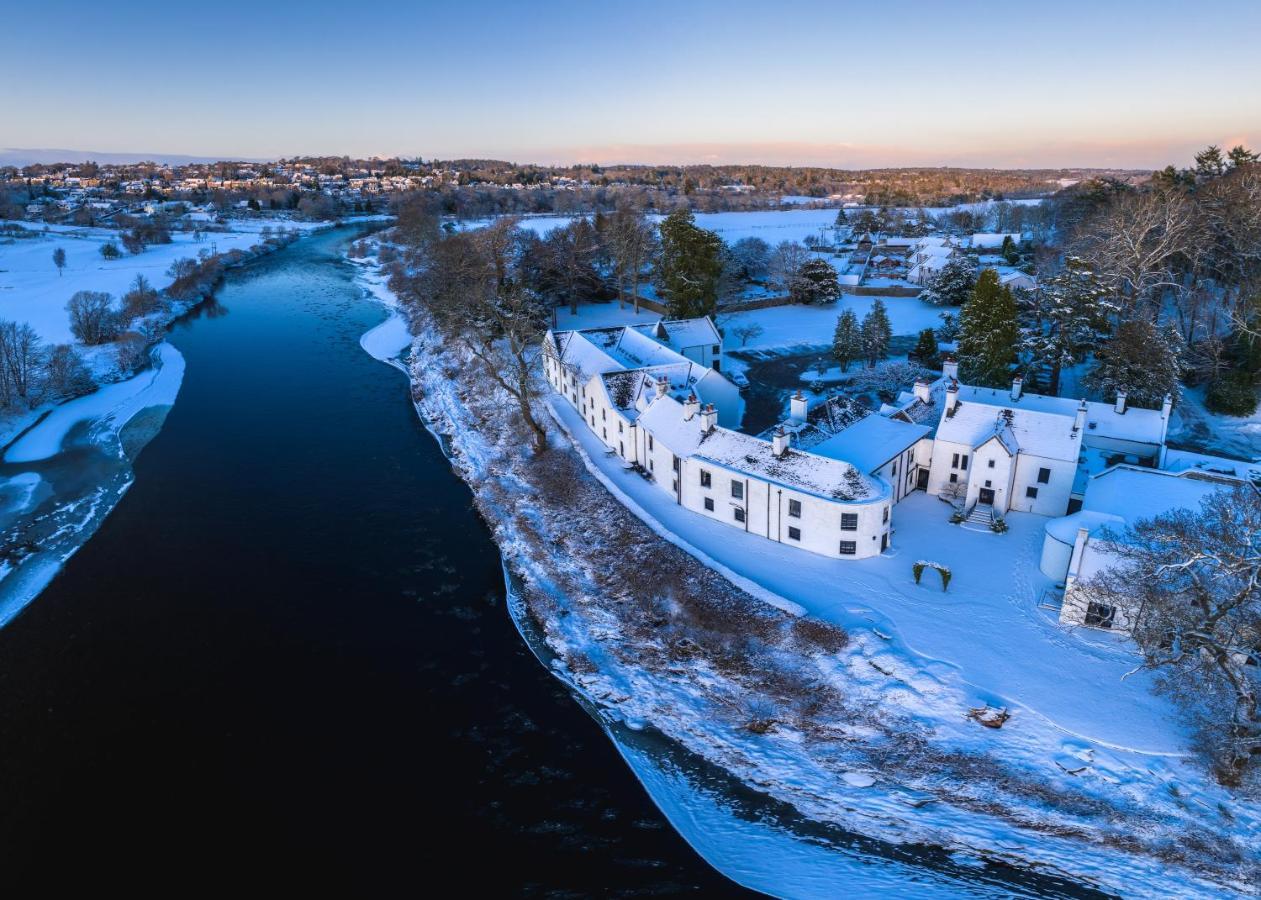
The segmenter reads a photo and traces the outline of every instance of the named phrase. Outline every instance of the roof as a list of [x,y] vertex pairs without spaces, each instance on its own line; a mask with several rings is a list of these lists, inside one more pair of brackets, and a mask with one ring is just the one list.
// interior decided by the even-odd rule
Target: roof
[[1084,511],[1110,514],[1131,523],[1141,519],[1149,519],[1178,508],[1198,509],[1202,500],[1216,491],[1231,487],[1235,482],[1222,478],[1211,478],[1191,473],[1177,473],[1124,465],[1118,465],[1095,476],[1089,481],[1082,507]]
[[721,344],[721,337],[712,321],[709,317],[699,317],[694,319],[661,320],[656,323],[628,326],[633,330],[678,351],[697,346]]
[[814,446],[811,452],[831,458],[850,462],[861,471],[870,473],[900,454],[931,432],[931,427],[890,419],[880,415],[872,414],[847,427],[834,436]]
[[[1164,434],[1164,419],[1161,411],[1129,407],[1119,415],[1112,404],[1087,402],[1086,435],[1112,438],[1156,445],[1161,444]],[[1007,408],[1053,414],[1074,419],[1081,401],[1069,398],[1054,397],[1024,392],[1018,400],[1012,400],[1010,390],[960,385],[959,396],[960,403],[985,404],[993,408]]]
[[655,400],[640,416],[639,423],[677,456],[692,457],[803,493],[814,495],[835,502],[869,502],[887,495],[888,488],[881,482],[862,474],[851,464],[790,448],[782,457],[774,456],[772,442],[717,426],[707,434],[702,434],[699,414],[685,420],[683,405],[669,396]]
[[972,235],[971,245],[975,248],[988,248],[1001,247],[1005,238],[1010,237],[1012,241],[1018,244],[1022,241],[1022,235],[1019,233],[976,233]]
[[998,435],[1010,453],[1022,451],[1029,455],[1078,463],[1082,433],[1074,429],[1074,417],[1010,406],[1002,407],[960,399],[951,414],[944,414],[937,430],[937,438],[975,448]]

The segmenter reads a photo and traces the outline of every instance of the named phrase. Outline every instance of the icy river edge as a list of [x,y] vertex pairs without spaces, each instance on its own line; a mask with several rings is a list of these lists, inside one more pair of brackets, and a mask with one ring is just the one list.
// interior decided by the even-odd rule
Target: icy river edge
[[[714,866],[745,886],[784,897],[833,896],[839,886],[859,896],[897,890],[906,895],[1091,896],[1098,892],[1140,896],[1176,891],[1182,896],[1248,895],[1252,888],[1241,881],[1125,849],[1113,841],[1084,841],[1067,829],[1037,827],[1031,832],[1004,816],[993,817],[931,801],[918,803],[909,791],[878,772],[873,780],[858,763],[837,790],[822,794],[819,773],[810,760],[733,753],[731,735],[716,724],[710,728],[706,709],[692,708],[681,719],[664,715],[653,699],[671,704],[687,701],[675,685],[654,683],[653,672],[621,668],[598,648],[602,636],[584,633],[587,597],[563,597],[548,569],[528,552],[529,537],[504,496],[504,483],[513,481],[485,407],[470,402],[469,385],[451,377],[461,364],[447,343],[421,324],[411,346],[410,366],[398,360],[410,341],[397,304],[376,268],[364,264],[359,283],[393,312],[361,342],[373,356],[408,372],[418,414],[472,490],[506,561],[514,621],[536,655],[583,700],[675,828]],[[764,800],[739,810],[729,791],[706,789],[672,757],[695,759]],[[522,596],[545,589],[554,616],[549,618]],[[597,670],[577,672],[571,664],[575,650]],[[1046,797],[1029,797],[1027,811],[1046,806]],[[560,550],[549,565],[572,569]],[[788,808],[790,815],[777,821],[773,806]]]

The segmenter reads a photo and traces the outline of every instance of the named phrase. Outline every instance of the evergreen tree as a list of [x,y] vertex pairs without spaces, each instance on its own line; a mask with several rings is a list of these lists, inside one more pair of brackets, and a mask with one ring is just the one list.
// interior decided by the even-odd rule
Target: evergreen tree
[[66,251],[62,247],[58,247],[53,251],[52,258],[60,276],[67,263]]
[[996,270],[986,268],[979,276],[971,298],[960,311],[958,349],[961,377],[966,383],[995,387],[1003,386],[1010,380],[1012,370],[1017,360],[1016,349],[1019,337],[1016,302],[1010,290],[999,284]]
[[845,309],[838,318],[833,340],[832,351],[834,357],[840,365],[842,372],[847,372],[850,365],[856,360],[862,357],[864,352],[863,334],[855,314],[852,309]]
[[1233,169],[1243,165],[1256,162],[1261,158],[1261,154],[1249,151],[1243,145],[1237,145],[1228,152],[1227,156],[1229,164]]
[[1111,293],[1084,261],[1070,256],[1063,270],[1042,280],[1039,290],[1036,316],[1023,330],[1021,346],[1036,365],[1045,366],[1049,373],[1047,389],[1050,394],[1058,396],[1062,371],[1083,361],[1088,353],[1095,350],[1107,328],[1109,315],[1117,309],[1108,299]]
[[1122,320],[1111,340],[1097,352],[1095,366],[1086,378],[1086,384],[1109,400],[1123,389],[1127,394],[1127,403],[1135,406],[1155,409],[1160,407],[1167,393],[1176,401],[1180,396],[1180,385],[1182,341],[1176,329],[1169,325],[1160,328],[1145,317]]
[[1020,259],[1018,249],[1010,234],[1004,236],[1000,252],[1005,262],[1009,265],[1014,266],[1018,264]]
[[932,328],[927,328],[920,332],[917,343],[911,355],[922,365],[928,368],[937,368],[939,363],[938,352],[938,342],[936,334]]
[[1203,178],[1212,178],[1224,174],[1226,170],[1226,160],[1220,148],[1215,145],[1211,145],[1199,153],[1195,154],[1196,174]]
[[843,207],[837,211],[837,215],[834,223],[835,227],[842,227],[848,223],[848,217]]
[[921,299],[931,304],[942,306],[961,306],[971,297],[976,281],[973,266],[970,260],[962,256],[955,256],[948,260],[939,272],[930,280],[927,290],[921,295]]
[[715,233],[696,227],[690,209],[683,208],[672,213],[659,225],[661,250],[658,272],[658,285],[667,306],[667,315],[674,318],[688,318],[713,314],[716,304],[719,278],[722,270],[721,254],[723,245],[721,239]]
[[811,304],[832,302],[839,298],[841,292],[835,269],[825,260],[820,258],[812,258],[803,264],[791,283],[789,293],[793,302]]
[[861,334],[864,353],[870,366],[875,366],[878,361],[886,355],[892,338],[892,329],[885,305],[881,299],[877,298],[862,322]]

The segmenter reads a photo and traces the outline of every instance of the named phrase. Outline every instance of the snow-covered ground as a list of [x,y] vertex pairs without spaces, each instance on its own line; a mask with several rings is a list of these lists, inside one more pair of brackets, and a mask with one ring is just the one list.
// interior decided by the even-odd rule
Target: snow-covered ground
[[[728,245],[747,237],[758,237],[773,245],[786,241],[804,242],[807,236],[820,237],[835,224],[837,213],[835,208],[811,209],[784,208],[778,209],[708,213],[694,213],[695,222],[699,227],[718,233]],[[521,216],[520,225],[541,235],[566,224],[575,217],[564,215]],[[943,208],[926,208],[929,217],[939,218],[954,210],[984,211],[995,206],[992,200]],[[462,227],[468,228],[484,226],[488,220],[478,219],[462,223]],[[1036,205],[1043,202],[1039,199],[1009,201],[1021,205]],[[847,213],[852,219],[860,211],[848,208]],[[653,216],[654,221],[660,221],[661,216]]]
[[[861,321],[877,298],[883,300],[895,335],[913,335],[926,328],[941,326],[940,313],[948,310],[922,302],[918,298],[888,297],[880,298],[845,294],[834,303],[815,306],[791,305],[732,313],[719,313],[718,321],[725,333],[725,350],[730,351],[778,351],[794,348],[830,346],[838,317],[846,309],[852,309]],[[557,329],[589,328],[657,321],[662,315],[643,309],[637,316],[631,306],[623,310],[614,302],[606,304],[581,304],[576,317],[565,307],[557,311]],[[758,325],[764,330],[742,345],[733,330],[743,325]]]
[[[81,290],[104,291],[121,298],[137,275],[142,274],[159,290],[172,280],[165,274],[175,259],[195,258],[202,249],[225,253],[234,249],[246,250],[259,243],[262,227],[308,230],[328,224],[259,220],[232,221],[229,232],[206,232],[202,242],[195,242],[191,232],[172,232],[171,244],[154,244],[134,256],[123,251],[123,257],[110,261],[101,258],[100,247],[111,240],[121,248],[118,230],[47,225],[21,224],[38,235],[0,244],[0,319],[29,323],[47,343],[72,343],[73,339],[65,306],[72,295]],[[66,252],[66,266],[59,276],[52,254],[59,248]]]

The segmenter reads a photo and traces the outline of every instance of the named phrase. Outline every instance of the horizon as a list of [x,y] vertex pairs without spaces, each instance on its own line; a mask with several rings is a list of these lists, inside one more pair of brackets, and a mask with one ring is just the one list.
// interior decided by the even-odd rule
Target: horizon
[[[226,44],[220,30],[200,27],[200,14],[173,11],[150,0],[97,10],[52,0],[0,63],[0,77],[19,85],[39,71],[39,92],[8,91],[0,99],[0,147],[91,148],[89,152],[204,157],[251,160],[303,156],[526,160],[543,165],[760,165],[839,168],[1151,169],[1189,164],[1192,153],[1206,145],[1261,145],[1261,109],[1250,92],[1261,80],[1261,60],[1249,44],[1261,28],[1261,6],[1229,0],[1217,16],[1186,19],[1173,2],[1094,4],[1073,0],[1051,12],[966,2],[950,8],[914,1],[892,13],[797,0],[767,16],[760,5],[703,1],[681,9],[654,1],[628,12],[593,10],[562,0],[524,9],[494,3],[472,28],[460,10],[389,4],[349,40],[340,7],[317,1],[302,18],[229,0],[223,15],[246,14],[257,34],[285,37]],[[123,53],[103,71],[93,63],[101,45],[154,46],[169,52]],[[60,48],[56,66],[43,57],[47,46]],[[173,52],[190,65],[166,65]]]

